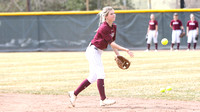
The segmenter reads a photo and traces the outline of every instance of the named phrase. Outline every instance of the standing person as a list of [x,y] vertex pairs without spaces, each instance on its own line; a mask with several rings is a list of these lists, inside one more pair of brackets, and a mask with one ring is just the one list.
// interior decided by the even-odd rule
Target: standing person
[[116,101],[112,100],[106,98],[104,86],[104,81],[105,75],[103,65],[101,58],[101,55],[104,49],[106,49],[108,45],[110,45],[115,53],[116,55],[120,55],[118,51],[119,50],[125,51],[126,52],[132,57],[133,57],[133,53],[128,49],[121,46],[115,43],[116,35],[116,24],[112,23],[115,21],[116,16],[112,7],[104,7],[102,11],[99,13],[100,17],[99,27],[96,34],[87,48],[86,52],[86,56],[89,62],[89,69],[90,73],[88,78],[83,81],[75,91],[70,91],[69,93],[70,101],[73,107],[75,106],[75,101],[79,93],[82,91],[92,83],[94,83],[97,79],[97,85],[100,96],[100,106],[104,106],[111,105],[116,103]]
[[181,21],[178,19],[178,15],[179,14],[175,13],[174,12],[173,19],[172,21],[171,19],[170,26],[172,29],[172,42],[170,50],[172,51],[173,50],[173,46],[174,46],[176,42],[177,44],[177,50],[179,50],[180,44],[180,36],[181,32],[184,32],[184,28]]
[[155,46],[155,51],[159,50],[158,49],[157,39],[158,35],[158,23],[155,19],[155,18],[154,14],[151,14],[150,17],[149,26],[148,24],[147,36],[148,34],[147,39],[147,50],[145,51],[149,51],[150,50],[150,46],[152,39],[153,39]]
[[190,19],[187,23],[187,33],[188,41],[187,39],[188,45],[188,50],[187,48],[188,52],[190,49],[191,43],[193,40],[194,47],[194,51],[196,49],[197,41],[195,38],[198,34],[199,32],[198,23],[195,19],[195,18],[194,14],[190,14]]

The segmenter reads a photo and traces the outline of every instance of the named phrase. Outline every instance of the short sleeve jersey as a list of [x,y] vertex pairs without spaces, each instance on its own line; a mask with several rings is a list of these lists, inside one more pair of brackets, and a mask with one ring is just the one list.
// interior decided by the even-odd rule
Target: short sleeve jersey
[[97,47],[98,48],[102,50],[106,49],[109,43],[110,45],[114,40],[115,42],[116,34],[116,28],[117,28],[116,24],[113,23],[112,27],[109,26],[107,22],[103,22],[105,23],[102,23],[98,29],[96,34],[92,40],[91,43]]
[[170,23],[170,24],[173,28],[173,30],[180,30],[182,25],[182,22],[179,20],[174,21],[176,20],[172,20]]
[[189,20],[187,23],[187,28],[188,26],[189,30],[196,30],[194,29],[198,28],[198,22],[197,21],[193,21]]
[[152,21],[150,19],[149,24],[149,29],[151,30],[155,30],[156,29],[156,25],[158,25],[158,22],[156,20]]

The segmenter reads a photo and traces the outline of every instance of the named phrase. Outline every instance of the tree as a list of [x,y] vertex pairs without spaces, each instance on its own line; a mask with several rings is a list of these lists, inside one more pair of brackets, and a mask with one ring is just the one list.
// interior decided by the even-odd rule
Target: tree
[[131,2],[134,0],[0,0],[0,11],[3,12],[14,12],[33,11],[80,11],[85,10],[87,9],[86,5],[86,1],[88,1],[88,9],[91,10],[99,10],[106,6],[111,6],[114,8],[119,10],[124,9],[134,9],[134,4]]

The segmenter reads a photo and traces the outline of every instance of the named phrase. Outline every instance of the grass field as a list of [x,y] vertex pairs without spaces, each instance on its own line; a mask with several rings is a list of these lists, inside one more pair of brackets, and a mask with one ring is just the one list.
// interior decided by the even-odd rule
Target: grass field
[[[129,97],[151,99],[164,99],[177,100],[200,101],[200,51],[180,51],[176,52],[164,51],[154,52],[134,51],[134,58],[129,58],[128,55],[123,52],[120,53],[132,61],[131,67],[127,70],[122,70],[118,68],[114,60],[114,53],[109,51],[103,52],[102,58],[106,75],[105,85],[106,87],[106,93],[108,97]],[[27,52],[25,53],[0,53],[0,93],[15,93],[38,94],[67,94],[67,91],[73,90],[88,76],[89,68],[88,62],[85,57],[85,52],[35,52],[33,53]],[[83,92],[79,95],[92,96],[99,96],[98,91],[95,83],[90,86]],[[172,91],[165,93],[159,93],[160,88],[164,88],[168,86],[172,86]]]

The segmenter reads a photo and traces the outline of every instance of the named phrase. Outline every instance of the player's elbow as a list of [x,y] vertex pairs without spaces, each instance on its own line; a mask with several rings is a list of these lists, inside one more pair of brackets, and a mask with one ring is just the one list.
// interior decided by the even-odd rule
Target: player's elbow
[[113,48],[115,48],[116,44],[114,41],[110,43],[110,46]]
[[117,44],[113,41],[114,42],[111,42],[110,46],[115,49],[120,49],[119,45]]

